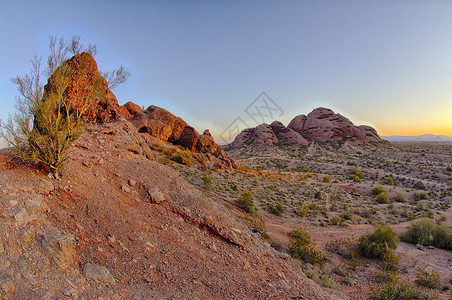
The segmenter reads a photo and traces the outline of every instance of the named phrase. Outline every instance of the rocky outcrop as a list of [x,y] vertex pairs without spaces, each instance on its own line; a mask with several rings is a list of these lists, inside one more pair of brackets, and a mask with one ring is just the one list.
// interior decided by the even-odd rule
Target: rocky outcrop
[[288,127],[300,133],[301,135],[310,140],[321,141],[330,141],[335,142],[352,139],[359,140],[366,142],[380,142],[381,140],[376,131],[371,126],[355,126],[350,120],[343,116],[335,113],[331,110],[326,108],[317,108],[306,116],[302,115],[296,117],[289,123]]
[[244,129],[235,139],[229,146],[233,148],[239,147],[245,145],[253,145],[257,146],[262,145],[273,145],[277,143],[278,139],[273,131],[272,127],[267,124],[262,124],[254,128]]
[[137,129],[140,133],[147,133],[160,140],[169,142],[173,144],[180,145],[187,149],[191,150],[192,152],[202,154],[209,162],[215,157],[219,162],[222,167],[231,168],[237,168],[238,166],[234,161],[226,156],[222,148],[216,144],[208,129],[201,135],[192,127],[187,124],[183,119],[175,116],[166,110],[156,106],[149,106],[146,110],[142,110],[138,105],[129,102],[120,108],[126,112],[125,116],[130,116],[129,120]]
[[108,87],[106,80],[102,78],[98,70],[96,62],[89,53],[81,53],[64,62],[61,66],[57,68],[48,81],[44,88],[43,101],[47,101],[56,96],[59,97],[63,96],[67,98],[71,109],[80,111],[86,110],[85,114],[91,122],[99,123],[113,121],[122,115],[120,109],[118,102],[115,96]]
[[279,120],[274,122],[270,125],[262,124],[254,128],[249,128],[242,131],[228,147],[235,148],[245,145],[272,145],[278,142],[287,142],[291,144],[306,145],[311,141],[330,142],[337,142],[347,140],[365,142],[382,142],[375,129],[369,126],[355,126],[349,119],[326,108],[317,108],[307,115],[301,115],[294,117],[286,128]]
[[289,143],[293,144],[304,145],[308,145],[308,142],[302,135],[291,128],[285,127],[281,122],[277,121],[276,121],[271,124],[271,129],[272,127],[273,131],[278,138],[284,140]]
[[303,145],[307,145],[308,141],[299,133],[290,128],[285,127],[281,122],[275,121],[270,125],[266,124],[262,124],[256,127],[243,130],[235,139],[229,146],[233,148],[239,147],[245,145],[252,145],[256,146],[265,145],[273,145],[279,142],[287,142],[293,144]]

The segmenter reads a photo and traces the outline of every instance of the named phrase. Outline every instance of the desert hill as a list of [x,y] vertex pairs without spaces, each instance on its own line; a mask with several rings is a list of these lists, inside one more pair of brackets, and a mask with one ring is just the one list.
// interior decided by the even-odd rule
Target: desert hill
[[297,145],[308,145],[310,141],[327,142],[338,142],[347,141],[357,143],[382,142],[381,138],[377,134],[376,130],[369,126],[356,126],[344,116],[335,113],[331,110],[326,108],[316,108],[306,116],[302,115],[296,116],[286,128],[281,122],[275,121],[270,125],[266,124],[262,124],[256,127],[243,130],[228,147],[235,148],[245,145],[273,145],[279,142],[284,142]]
[[[201,135],[181,119],[160,108],[153,106],[144,111],[131,103],[121,107],[112,93],[99,78],[95,61],[85,54],[71,58],[67,63],[80,66],[65,93],[72,99],[72,106],[80,105],[85,91],[100,82],[105,88],[88,112],[92,121],[87,130],[70,148],[67,162],[60,180],[49,178],[42,169],[14,158],[9,149],[3,150],[0,156],[0,299],[7,299],[156,299],[346,299],[345,295],[340,292],[324,288],[310,280],[303,273],[300,266],[287,255],[276,250],[259,234],[249,229],[244,213],[217,195],[205,192],[188,182],[180,175],[191,168],[225,168],[224,173],[236,167],[235,162],[226,157],[207,131]],[[193,150],[196,163],[191,167],[175,163],[168,158],[185,149]],[[47,85],[44,100],[52,93],[52,77]]]

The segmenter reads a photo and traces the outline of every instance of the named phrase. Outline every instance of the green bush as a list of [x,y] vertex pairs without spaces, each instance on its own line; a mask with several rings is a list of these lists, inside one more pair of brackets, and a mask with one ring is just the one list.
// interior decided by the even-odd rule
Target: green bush
[[394,184],[394,178],[392,176],[388,176],[383,178],[381,179],[383,180],[381,180],[383,184],[392,185]]
[[425,246],[432,245],[436,247],[445,249],[452,250],[452,229],[446,225],[440,225],[435,223],[431,220],[421,220],[413,223],[408,227],[406,232],[401,235],[401,239],[406,242],[414,244],[420,244]]
[[340,286],[329,277],[325,275],[321,274],[319,274],[316,270],[311,267],[308,268],[302,271],[307,277],[311,279],[318,284],[324,287],[333,289],[338,290],[340,290]]
[[372,291],[372,293],[369,299],[376,300],[409,300],[416,299],[418,293],[413,286],[404,282],[397,278],[394,278],[388,282],[388,283],[377,289]]
[[271,213],[277,216],[281,216],[284,212],[285,210],[284,206],[282,202],[277,203],[279,204],[273,205],[269,205],[269,209],[270,213]]
[[395,253],[395,251],[389,251],[385,253],[384,253],[382,258],[383,262],[382,266],[382,270],[388,272],[396,272],[399,267],[399,258]]
[[399,240],[396,233],[392,228],[382,225],[381,224],[372,234],[368,234],[364,235],[359,238],[359,245],[358,247],[360,252],[364,257],[371,258],[380,259],[384,259],[386,253],[397,248]]
[[431,289],[434,289],[440,286],[440,274],[436,271],[434,270],[430,273],[424,270],[421,273],[416,276],[416,284],[423,287]]
[[324,257],[320,250],[316,249],[311,237],[310,234],[301,228],[297,228],[288,233],[290,240],[289,249],[289,253],[292,257],[314,265],[323,265],[324,261]]
[[398,194],[391,199],[396,202],[402,202],[400,203],[406,202],[406,201],[403,195],[399,193],[400,194]]
[[177,152],[171,157],[171,160],[175,161],[175,162],[189,166],[191,166],[193,163],[193,155],[191,151],[189,150],[185,150]]
[[386,193],[382,193],[378,194],[375,198],[376,202],[380,204],[385,204],[389,203],[389,201],[388,197]]
[[256,208],[254,205],[253,196],[252,192],[248,191],[244,192],[243,192],[240,197],[236,200],[237,205],[242,209],[249,213],[253,214],[256,212]]
[[431,239],[432,235],[435,225],[433,221],[427,220],[422,220],[417,222],[412,223],[407,229],[407,231],[400,236],[401,240],[410,243],[414,244],[429,245],[431,244]]
[[378,186],[372,189],[372,195],[376,196],[382,193],[386,193],[383,187],[379,186]]
[[427,194],[422,192],[420,193],[415,193],[414,198],[415,196],[415,200],[426,200],[427,198]]
[[448,250],[452,250],[452,229],[446,225],[438,225],[438,223],[435,227],[433,232],[432,245],[436,247]]
[[414,185],[413,187],[416,189],[425,190],[426,190],[426,188],[423,182],[421,181],[417,181]]

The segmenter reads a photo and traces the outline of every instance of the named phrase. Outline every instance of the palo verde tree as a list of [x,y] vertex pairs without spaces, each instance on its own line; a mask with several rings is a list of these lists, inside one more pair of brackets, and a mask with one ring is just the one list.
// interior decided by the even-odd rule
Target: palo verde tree
[[[12,82],[17,86],[20,96],[16,98],[16,112],[4,122],[0,121],[0,136],[6,140],[9,146],[13,148],[17,155],[34,163],[40,163],[45,166],[54,177],[58,178],[61,165],[66,161],[66,153],[69,147],[81,134],[86,126],[85,112],[89,109],[98,95],[100,86],[103,80],[101,76],[94,79],[93,88],[88,97],[86,97],[75,106],[70,103],[65,91],[69,84],[73,70],[67,62],[68,56],[87,52],[94,56],[97,52],[96,46],[91,44],[85,48],[80,42],[80,36],[73,36],[69,43],[62,38],[54,37],[49,37],[49,46],[50,52],[45,70],[41,66],[41,58],[35,56],[32,61],[32,65],[28,74],[12,78]],[[121,66],[118,70],[101,74],[106,78],[111,89],[128,80],[130,72],[125,68]],[[52,79],[53,92],[46,95],[45,101],[43,101],[44,86],[41,79],[43,74]]]

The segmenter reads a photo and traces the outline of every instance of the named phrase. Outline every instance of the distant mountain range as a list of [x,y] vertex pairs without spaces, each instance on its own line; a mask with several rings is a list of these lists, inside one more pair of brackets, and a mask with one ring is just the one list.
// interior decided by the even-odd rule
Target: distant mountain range
[[399,135],[387,136],[381,136],[381,138],[390,142],[452,142],[452,137],[444,135],[422,134],[424,135],[412,136],[403,136]]

